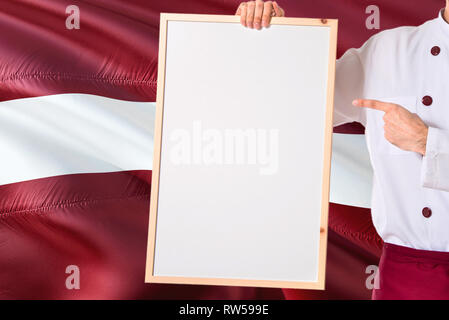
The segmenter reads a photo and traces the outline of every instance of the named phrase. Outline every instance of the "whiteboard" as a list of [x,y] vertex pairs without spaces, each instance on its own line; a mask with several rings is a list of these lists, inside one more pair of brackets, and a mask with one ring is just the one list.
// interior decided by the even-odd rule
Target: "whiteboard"
[[328,19],[273,18],[271,27],[260,31],[242,27],[237,16],[161,14],[159,66],[155,137],[146,276],[146,282],[324,289],[332,128],[332,117],[337,21]]

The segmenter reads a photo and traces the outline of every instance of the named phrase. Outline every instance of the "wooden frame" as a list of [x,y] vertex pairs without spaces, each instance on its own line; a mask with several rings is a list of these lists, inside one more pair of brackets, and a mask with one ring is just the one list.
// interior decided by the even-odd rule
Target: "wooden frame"
[[155,283],[190,284],[243,286],[310,289],[325,289],[325,271],[328,225],[329,188],[331,156],[333,105],[335,73],[336,47],[338,19],[284,18],[276,17],[272,19],[272,25],[287,25],[318,26],[330,28],[330,36],[327,91],[326,104],[326,125],[324,143],[324,153],[322,191],[322,196],[319,249],[318,282],[279,281],[275,280],[259,280],[216,278],[203,278],[158,276],[154,276],[155,248],[159,191],[160,162],[161,158],[162,130],[164,102],[165,72],[165,67],[167,36],[167,26],[169,21],[217,22],[228,23],[240,23],[240,18],[236,16],[214,15],[167,14],[162,13],[160,22],[159,59],[158,72],[157,105],[155,122],[154,151],[149,227],[146,273],[144,282]]

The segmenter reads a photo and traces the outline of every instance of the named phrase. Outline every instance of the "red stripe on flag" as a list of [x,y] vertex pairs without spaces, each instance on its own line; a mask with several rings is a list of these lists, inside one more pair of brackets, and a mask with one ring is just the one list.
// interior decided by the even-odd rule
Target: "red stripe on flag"
[[[124,172],[63,175],[0,186],[0,299],[22,298],[29,299],[91,299],[173,298],[213,298],[222,299],[283,298],[282,290],[268,289],[144,284],[151,171],[127,171]],[[330,241],[328,253],[327,290],[323,292],[292,290],[285,291],[288,298],[310,298],[341,297],[341,290],[347,290],[344,296],[356,298],[368,298],[370,293],[364,286],[363,276],[367,264],[375,264],[379,244],[374,235],[368,210],[332,204],[330,220]],[[65,285],[66,275],[65,270],[68,265],[76,265],[81,270],[81,290],[66,290]]]
[[[128,171],[124,172],[67,175],[33,180],[0,186],[0,299],[181,299],[249,299],[257,297],[274,299],[283,298],[282,291],[275,289],[262,289],[227,287],[145,284],[144,279],[148,226],[151,171]],[[64,284],[68,276],[65,272],[68,265],[76,265],[80,271],[80,290],[68,290]]]

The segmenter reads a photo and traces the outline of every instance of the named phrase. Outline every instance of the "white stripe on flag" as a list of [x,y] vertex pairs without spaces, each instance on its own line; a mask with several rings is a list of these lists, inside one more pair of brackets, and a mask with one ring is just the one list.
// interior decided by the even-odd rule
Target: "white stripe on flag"
[[0,103],[0,183],[4,184],[52,176],[76,173],[109,172],[127,170],[152,169],[153,135],[155,103],[132,102],[117,100],[99,96],[83,94],[60,94],[55,95],[12,100]]
[[373,174],[365,139],[365,135],[353,134],[335,134],[334,132],[333,137],[331,177],[330,194],[330,202],[360,207],[371,208],[371,200],[372,180]]
[[[0,185],[52,176],[77,173],[90,173],[132,170],[152,170],[152,165],[155,104],[151,103],[123,101],[99,96],[84,94],[60,94],[56,95],[21,99],[0,102]],[[372,173],[365,141],[363,135],[333,134],[333,148],[330,202],[361,207],[370,207]]]

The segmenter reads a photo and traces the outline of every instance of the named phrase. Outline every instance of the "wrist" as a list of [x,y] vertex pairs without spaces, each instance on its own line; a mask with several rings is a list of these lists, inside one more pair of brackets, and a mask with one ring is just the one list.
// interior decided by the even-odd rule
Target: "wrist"
[[418,153],[419,153],[424,156],[425,156],[426,153],[427,139],[429,129],[428,126],[425,126],[425,127],[422,131],[416,145],[417,147],[415,151]]

